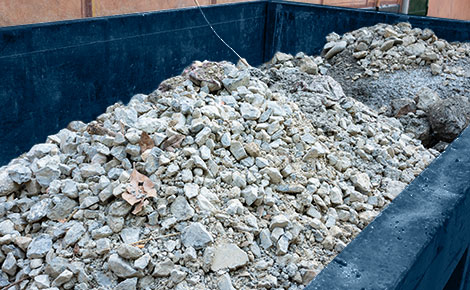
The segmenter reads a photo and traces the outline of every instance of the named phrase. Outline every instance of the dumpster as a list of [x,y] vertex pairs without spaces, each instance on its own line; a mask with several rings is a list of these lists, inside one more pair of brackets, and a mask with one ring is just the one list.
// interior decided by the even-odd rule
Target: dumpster
[[[132,95],[139,93],[149,94],[165,79],[178,74],[194,60],[237,61],[236,57],[215,37],[196,8],[185,9],[100,18],[0,28],[0,62],[1,70],[0,98],[3,102],[0,113],[3,117],[0,123],[0,164],[5,165],[12,159],[74,120],[92,121],[109,106],[118,101],[127,102]],[[367,227],[308,285],[306,289],[445,289],[468,289],[467,260],[470,231],[468,220],[470,156],[469,152],[470,133],[468,129],[393,201],[391,205]],[[257,66],[271,59],[276,52],[319,54],[325,43],[325,36],[331,32],[342,33],[378,23],[410,22],[414,27],[433,29],[438,37],[453,41],[467,41],[470,37],[470,22],[412,16],[306,4],[282,1],[255,1],[248,3],[227,4],[204,8],[205,13],[219,34],[252,65]],[[119,263],[118,257],[113,257],[112,263]]]

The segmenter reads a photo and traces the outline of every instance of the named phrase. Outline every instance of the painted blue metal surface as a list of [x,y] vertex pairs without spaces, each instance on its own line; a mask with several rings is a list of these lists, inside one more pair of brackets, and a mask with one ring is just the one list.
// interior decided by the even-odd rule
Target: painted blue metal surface
[[[181,9],[177,10],[43,24],[0,28],[0,117],[0,165],[6,164],[13,158],[28,150],[34,144],[45,141],[47,135],[55,133],[73,120],[91,121],[104,111],[106,107],[118,101],[127,102],[132,95],[138,93],[149,93],[158,87],[162,80],[178,74],[194,60],[237,60],[236,56],[214,36],[197,9]],[[255,2],[207,7],[205,13],[220,35],[253,65],[261,64],[264,51],[266,2]]]

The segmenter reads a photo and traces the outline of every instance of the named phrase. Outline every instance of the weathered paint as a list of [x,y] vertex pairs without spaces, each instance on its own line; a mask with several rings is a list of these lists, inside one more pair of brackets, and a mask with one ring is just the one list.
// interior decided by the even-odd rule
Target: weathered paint
[[428,16],[457,19],[464,20],[470,20],[470,0],[429,0],[428,12]]
[[69,19],[75,19],[83,17],[82,10],[82,0],[33,0],[0,0],[0,26],[7,26],[32,23],[48,22]]
[[[149,11],[154,11],[194,6],[194,0],[128,0],[126,1],[120,0],[37,0],[33,1],[29,0],[0,0],[0,26],[7,26],[64,20],[91,17],[107,16]],[[379,0],[298,0],[297,2],[358,8],[377,7]],[[251,0],[198,0],[201,5],[222,4],[249,1]],[[381,0],[379,5],[386,5],[401,4],[402,0]]]

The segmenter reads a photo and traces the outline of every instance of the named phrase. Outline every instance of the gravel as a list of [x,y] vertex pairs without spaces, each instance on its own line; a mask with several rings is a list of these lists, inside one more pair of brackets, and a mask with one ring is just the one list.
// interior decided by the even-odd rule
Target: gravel
[[[381,25],[341,36],[334,34],[328,36],[323,57],[277,53],[272,61],[257,69],[223,62],[195,62],[180,75],[166,80],[150,95],[135,95],[126,106],[117,102],[90,124],[76,121],[0,169],[0,286],[25,278],[18,287],[22,289],[41,289],[51,287],[63,289],[230,289],[251,288],[302,289],[439,154],[438,150],[425,148],[421,137],[425,133],[449,142],[438,129],[457,134],[446,126],[451,123],[462,129],[468,123],[464,112],[455,113],[456,99],[436,88],[436,80],[454,78],[448,85],[465,91],[468,77],[449,63],[466,63],[464,45],[451,44],[437,39],[432,32],[411,29],[407,24],[394,27]],[[374,98],[354,92],[362,82],[364,90],[384,90]],[[394,72],[388,72],[388,62],[396,61],[387,56],[395,52],[406,58],[395,62]],[[430,121],[428,114],[434,110],[443,114],[435,123]],[[391,81],[411,73],[413,80]],[[371,54],[384,65],[373,66]],[[409,84],[402,96],[400,84]],[[448,119],[449,112],[462,118]],[[345,69],[349,58],[351,70]]]

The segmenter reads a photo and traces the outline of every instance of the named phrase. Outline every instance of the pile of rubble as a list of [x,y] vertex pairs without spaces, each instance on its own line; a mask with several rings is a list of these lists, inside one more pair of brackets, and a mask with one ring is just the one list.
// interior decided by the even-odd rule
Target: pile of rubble
[[340,85],[330,77],[317,75],[311,59],[304,56],[297,60],[305,65],[300,68],[288,63],[294,61],[290,55],[277,54],[269,70],[233,66],[228,63],[196,62],[181,75],[164,81],[153,94],[134,96],[128,105],[115,104],[92,123],[75,122],[0,169],[0,286],[8,289],[165,289],[302,288],[437,156],[437,151],[425,149],[420,142],[403,133],[397,120],[383,116],[354,99],[345,96]]
[[466,43],[450,43],[437,37],[431,29],[412,28],[409,23],[400,23],[395,25],[380,24],[370,27],[364,27],[341,36],[335,33],[329,34],[326,38],[327,42],[323,49],[322,56],[312,57],[306,62],[302,54],[291,64],[308,73],[318,73],[331,76],[340,83],[345,90],[347,96],[351,96],[373,108],[381,114],[397,118],[402,124],[405,132],[422,141],[423,145],[442,151],[467,127],[470,121],[470,103],[468,99],[470,92],[470,45]]
[[[335,33],[329,34],[326,39],[327,43],[324,47],[322,54],[327,61],[345,50],[341,58],[333,59],[332,65],[347,61],[350,67],[356,63],[362,70],[351,77],[352,81],[364,76],[380,77],[380,71],[391,72],[398,70],[405,70],[413,66],[430,66],[433,76],[442,73],[452,73],[458,76],[464,76],[467,72],[462,68],[447,66],[447,61],[455,61],[470,56],[469,44],[451,43],[437,37],[431,29],[414,28],[408,23],[403,22],[396,25],[380,24],[370,27],[364,27],[341,36]],[[352,57],[355,61],[348,59],[346,55]]]

